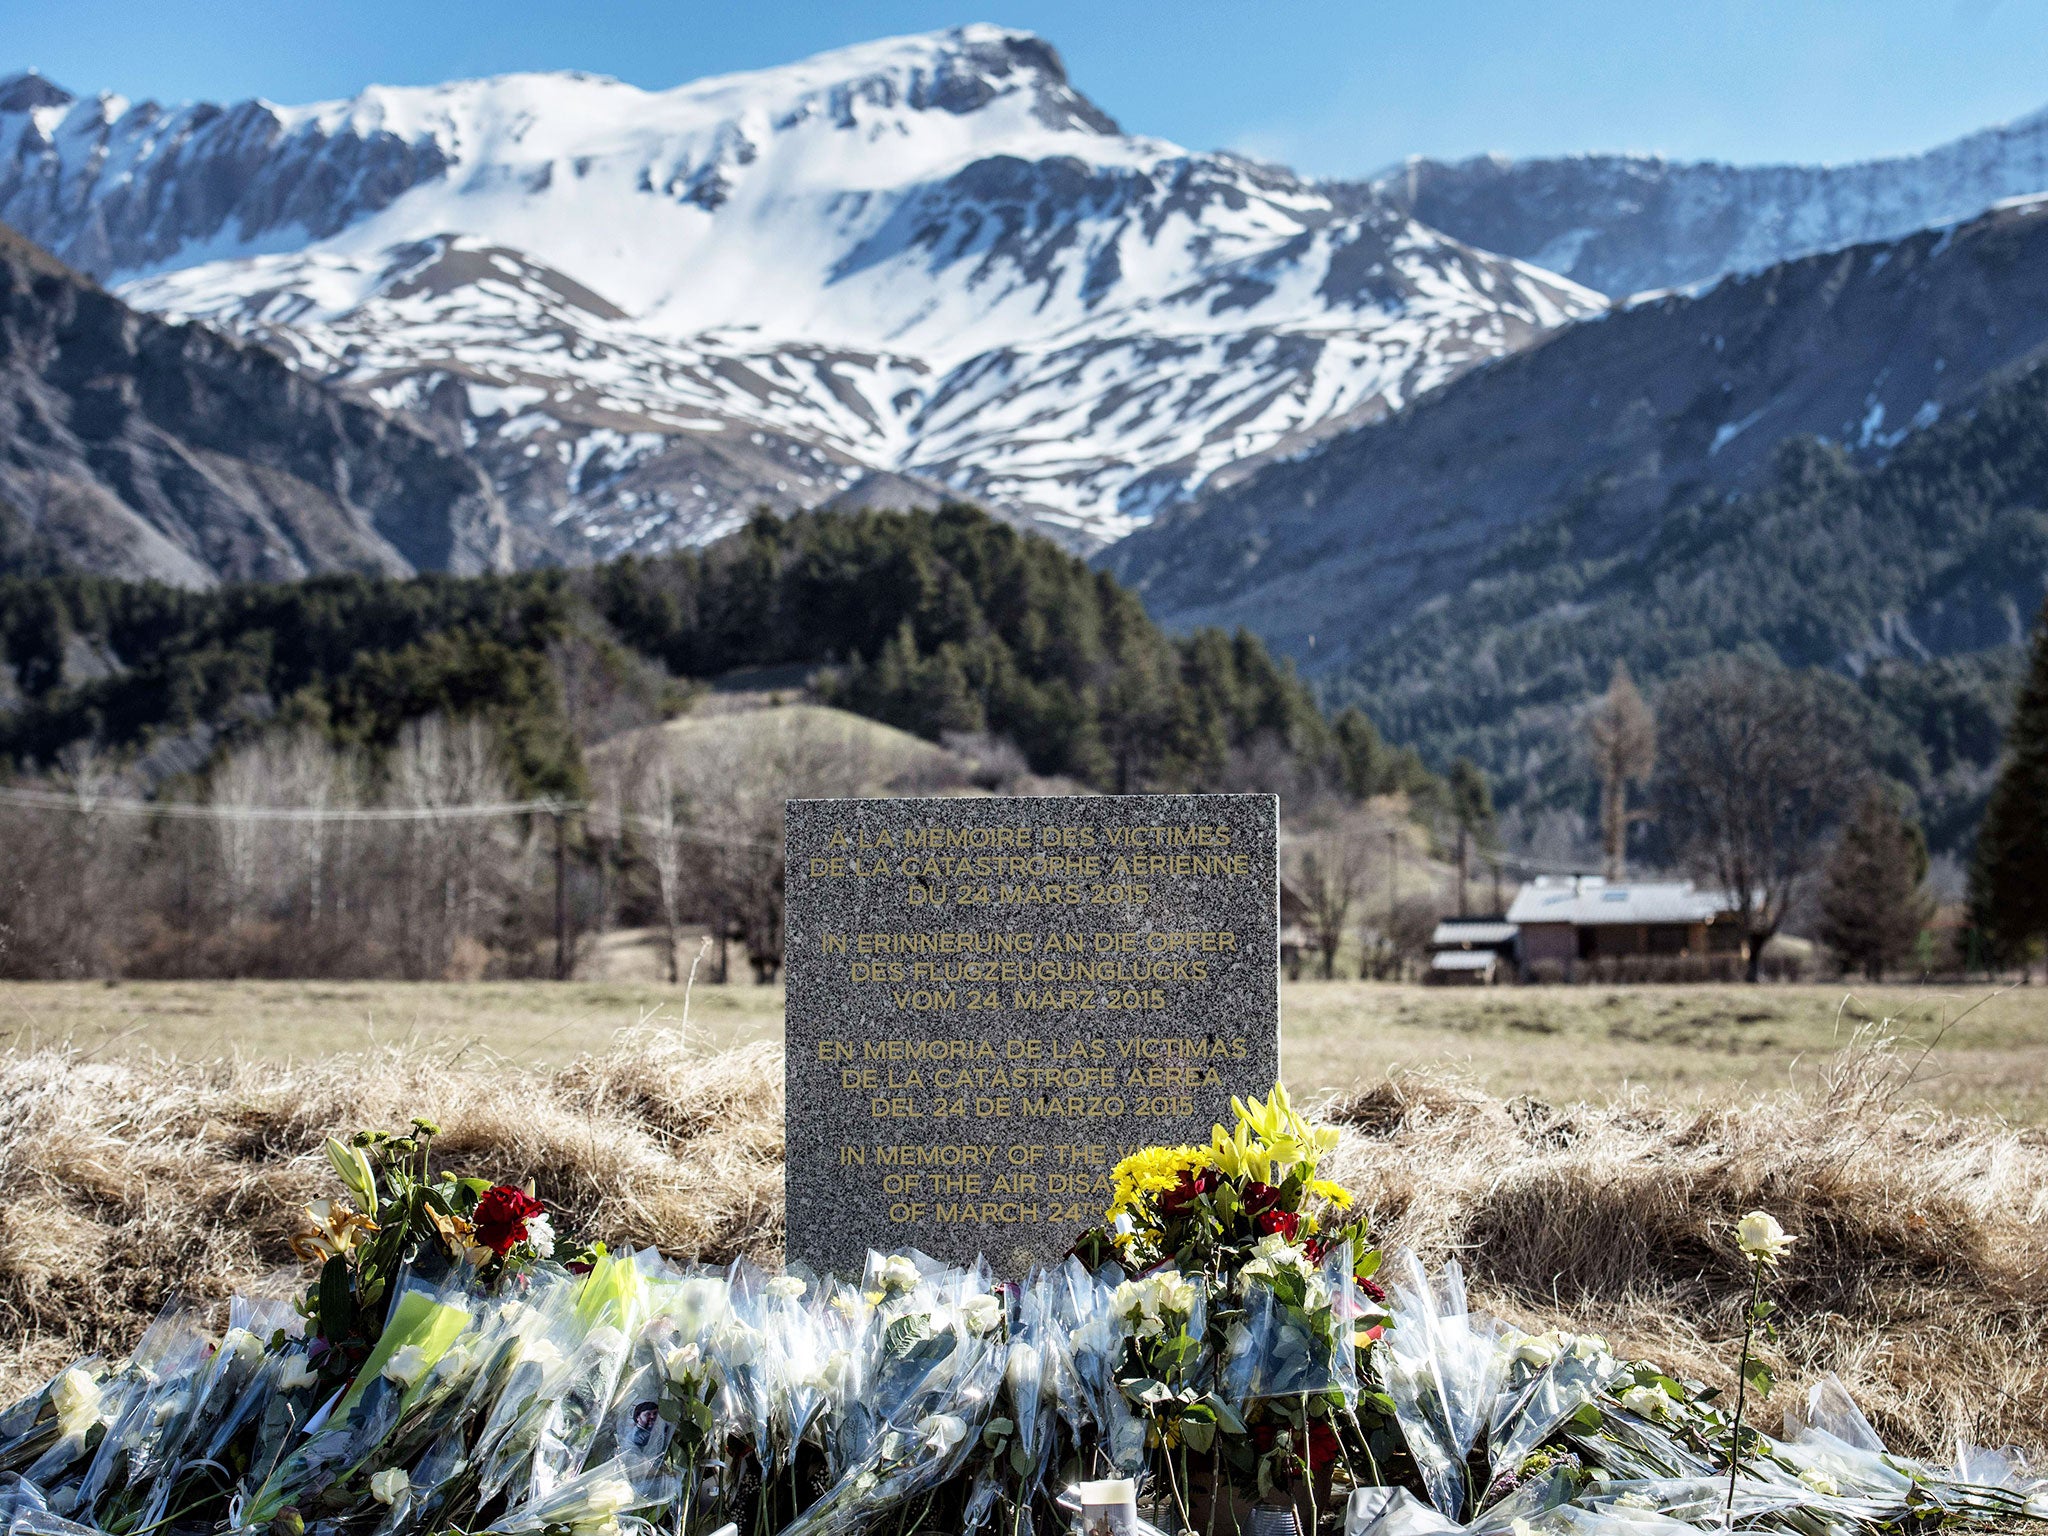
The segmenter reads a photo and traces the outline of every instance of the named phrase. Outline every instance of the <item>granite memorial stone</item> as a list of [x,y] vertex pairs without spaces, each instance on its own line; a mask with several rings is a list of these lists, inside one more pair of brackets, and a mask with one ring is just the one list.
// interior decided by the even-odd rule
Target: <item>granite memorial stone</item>
[[786,817],[787,1163],[788,1255],[820,1270],[856,1276],[868,1249],[917,1249],[954,1262],[981,1256],[1006,1275],[1058,1258],[1104,1212],[1115,1162],[1141,1146],[1205,1141],[1234,1094],[1263,1094],[1279,1076],[1277,802],[1273,796],[1171,796],[790,801]]

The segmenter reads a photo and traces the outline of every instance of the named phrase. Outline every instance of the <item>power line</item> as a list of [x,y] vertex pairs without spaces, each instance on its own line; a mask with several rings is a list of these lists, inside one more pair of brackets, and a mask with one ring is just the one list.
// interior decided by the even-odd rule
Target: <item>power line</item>
[[68,792],[5,785],[0,788],[0,804],[78,815],[104,815],[216,821],[297,823],[360,822],[400,823],[490,819],[522,815],[573,816],[623,832],[628,827],[686,842],[755,850],[770,842],[769,837],[728,837],[642,815],[570,800],[542,799],[419,806],[332,807],[224,804],[209,802],[152,801],[80,791]]

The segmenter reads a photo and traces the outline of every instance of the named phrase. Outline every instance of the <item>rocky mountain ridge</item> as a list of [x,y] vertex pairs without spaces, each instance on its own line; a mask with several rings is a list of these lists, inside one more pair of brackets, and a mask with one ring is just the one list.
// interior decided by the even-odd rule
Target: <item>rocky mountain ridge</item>
[[510,530],[502,505],[483,474],[413,421],[335,391],[261,348],[145,315],[0,226],[0,548],[13,569],[78,569],[204,588],[224,579],[287,579],[336,569],[402,575],[418,570],[479,571],[510,565]]
[[1417,156],[1381,175],[1341,189],[1362,201],[1385,204],[1465,242],[1512,255],[1618,298],[1656,289],[1688,287],[1817,252],[1906,236],[1915,231],[1967,220],[2008,199],[2048,192],[2048,109],[1917,154],[1835,166],[1787,164],[1754,166],[1676,162],[1654,156],[1595,154],[1521,160],[1485,155],[1451,163]]

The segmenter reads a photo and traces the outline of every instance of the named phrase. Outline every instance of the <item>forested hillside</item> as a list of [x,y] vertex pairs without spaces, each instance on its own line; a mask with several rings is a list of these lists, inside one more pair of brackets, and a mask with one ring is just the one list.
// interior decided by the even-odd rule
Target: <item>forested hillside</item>
[[1700,498],[1664,519],[1652,539],[1617,556],[1586,549],[1576,507],[1547,516],[1498,548],[1469,587],[1420,613],[1359,660],[1334,691],[1368,709],[1392,734],[1436,757],[1463,751],[1506,775],[1508,795],[1530,805],[1591,803],[1574,717],[1619,658],[1643,681],[1662,679],[1710,652],[1765,650],[1790,665],[1830,667],[1856,712],[1872,762],[1915,792],[1933,844],[1955,848],[1975,829],[2032,623],[2048,590],[2048,368],[1989,391],[1969,412],[1909,437],[1881,467],[1859,468],[1838,447],[1803,438],[1782,444],[1767,482],[1751,492]]
[[508,749],[513,786],[524,792],[575,794],[583,789],[582,745],[681,706],[689,683],[748,667],[807,665],[824,669],[817,686],[836,704],[932,737],[983,733],[1012,739],[1035,771],[1115,790],[1322,784],[1360,795],[1404,788],[1429,796],[1436,785],[1414,754],[1386,748],[1359,711],[1327,719],[1307,689],[1253,637],[1208,631],[1170,639],[1111,576],[967,507],[929,513],[806,513],[786,521],[765,515],[710,548],[580,570],[400,580],[352,575],[195,591],[76,575],[0,580],[0,685],[11,684],[0,722],[0,753],[24,768],[51,764],[75,742],[134,759],[155,782],[203,767],[219,740],[275,723],[316,725],[340,743],[383,749],[406,721],[433,714],[486,718]]

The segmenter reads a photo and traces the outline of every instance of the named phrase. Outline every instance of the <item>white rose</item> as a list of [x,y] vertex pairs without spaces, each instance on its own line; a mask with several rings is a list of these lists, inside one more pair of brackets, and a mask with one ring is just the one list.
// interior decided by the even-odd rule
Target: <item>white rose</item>
[[595,1480],[583,1493],[584,1507],[589,1513],[602,1519],[615,1515],[632,1507],[638,1499],[631,1484],[622,1476],[610,1475]]
[[1029,1396],[1043,1391],[1043,1363],[1035,1346],[1017,1340],[1011,1344],[1005,1371],[1007,1384],[1013,1400],[1022,1406]]
[[854,1360],[850,1351],[842,1349],[831,1352],[821,1365],[814,1381],[815,1388],[829,1395],[837,1394],[845,1385]]
[[965,1420],[955,1415],[938,1414],[926,1416],[916,1424],[925,1449],[937,1456],[944,1456],[965,1439],[967,1431]]
[[805,1294],[806,1285],[803,1279],[792,1275],[784,1274],[769,1279],[764,1288],[766,1295],[772,1298],[787,1300],[797,1300]]
[[172,1392],[156,1403],[152,1411],[154,1422],[164,1424],[169,1422],[185,1409],[188,1399],[188,1394],[184,1392]]
[[62,1436],[72,1439],[82,1439],[99,1420],[103,1396],[100,1386],[89,1373],[74,1366],[63,1371],[51,1386],[50,1395]]
[[262,1354],[264,1347],[262,1341],[247,1329],[236,1327],[228,1329],[223,1338],[218,1353],[222,1356],[235,1356],[243,1358],[255,1358]]
[[880,1274],[880,1282],[885,1292],[908,1292],[914,1290],[922,1277],[914,1261],[905,1256],[897,1255],[886,1259]]
[[962,1304],[961,1311],[963,1319],[972,1333],[983,1334],[992,1330],[1003,1320],[1004,1308],[1000,1299],[992,1294],[983,1293],[970,1297]]
[[1572,1354],[1582,1361],[1593,1362],[1610,1353],[1607,1342],[1602,1336],[1595,1334],[1582,1334],[1573,1337],[1570,1345]]
[[699,1345],[694,1341],[680,1347],[669,1354],[664,1361],[665,1372],[671,1381],[682,1383],[695,1372],[701,1363],[702,1353]]
[[1743,1217],[1737,1227],[1738,1242],[1744,1254],[1762,1263],[1775,1265],[1797,1240],[1786,1233],[1774,1217],[1759,1209]]
[[1660,1421],[1670,1413],[1670,1398],[1658,1387],[1634,1386],[1621,1392],[1618,1399],[1624,1407],[1642,1417]]
[[1515,1344],[1512,1354],[1514,1360],[1540,1370],[1552,1365],[1560,1358],[1561,1350],[1560,1341],[1555,1333],[1547,1333],[1542,1335],[1524,1336]]
[[420,1345],[408,1345],[397,1349],[387,1361],[381,1373],[385,1379],[401,1387],[412,1387],[426,1368],[425,1351]]
[[539,1259],[551,1258],[555,1249],[555,1236],[549,1216],[544,1213],[527,1218],[527,1242]]
[[410,1489],[407,1473],[401,1468],[390,1468],[372,1474],[369,1482],[372,1495],[376,1501],[388,1506],[395,1505]]
[[721,1328],[717,1336],[717,1342],[722,1352],[733,1365],[743,1365],[753,1362],[759,1354],[759,1335],[744,1324],[734,1323]]
[[672,1311],[681,1332],[693,1335],[702,1334],[707,1327],[725,1314],[728,1306],[728,1282],[710,1277],[693,1277],[683,1281],[676,1289]]
[[276,1389],[282,1392],[294,1391],[311,1384],[317,1380],[317,1373],[312,1369],[306,1355],[294,1353],[285,1358],[277,1376]]
[[1838,1496],[1841,1491],[1838,1482],[1822,1469],[1809,1467],[1799,1473],[1800,1481],[1817,1493],[1827,1496]]

